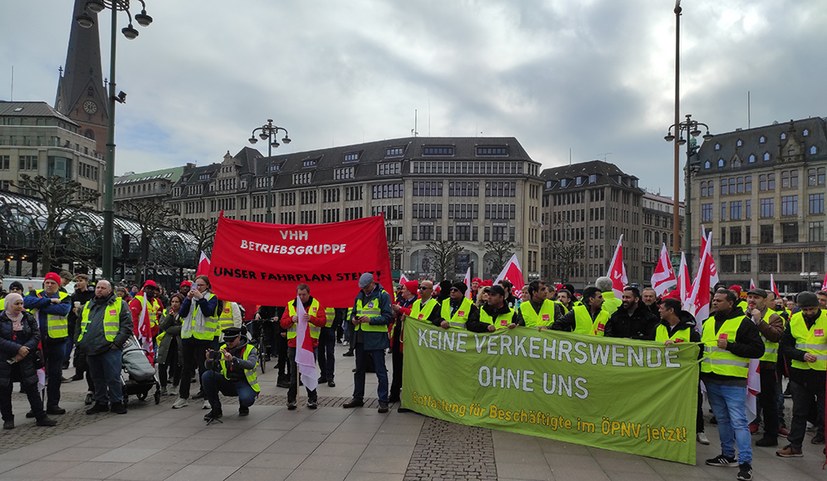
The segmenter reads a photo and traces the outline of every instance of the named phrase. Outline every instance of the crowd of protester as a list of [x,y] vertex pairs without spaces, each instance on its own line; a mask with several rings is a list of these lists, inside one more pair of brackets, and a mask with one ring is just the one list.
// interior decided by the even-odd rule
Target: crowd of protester
[[[65,410],[60,405],[61,383],[86,380],[88,413],[127,413],[122,390],[122,351],[131,338],[145,349],[157,370],[161,395],[175,395],[174,410],[188,407],[192,383],[200,385],[192,400],[204,399],[205,420],[212,423],[224,417],[219,394],[239,397],[239,416],[246,416],[261,390],[256,374],[259,360],[276,359],[277,388],[287,388],[287,410],[298,409],[297,325],[305,326],[319,364],[318,382],[306,386],[306,408],[317,409],[319,386],[335,387],[335,347],[338,342],[348,346],[343,356],[354,357],[354,390],[344,409],[364,406],[366,373],[376,373],[379,413],[401,401],[404,352],[404,323],[413,318],[441,329],[461,329],[481,333],[519,327],[666,343],[691,342],[701,345],[697,414],[697,442],[707,445],[702,404],[705,392],[720,438],[721,454],[705,461],[707,465],[739,467],[738,480],[752,480],[752,434],[763,431],[755,446],[776,447],[781,436],[789,443],[775,453],[782,457],[802,457],[805,433],[812,428],[811,444],[824,444],[824,400],[827,359],[827,292],[804,292],[787,300],[759,288],[744,290],[738,285],[714,287],[709,319],[696,319],[684,309],[676,291],[659,297],[652,288],[625,287],[619,299],[606,276],[578,292],[574,286],[533,281],[517,293],[506,279],[496,284],[475,278],[468,287],[464,282],[404,281],[389,292],[368,272],[359,278],[352,306],[331,307],[313,296],[309,284],[300,284],[283,306],[259,306],[248,316],[238,303],[218,299],[212,292],[208,276],[182,281],[172,293],[149,279],[140,288],[98,279],[93,287],[87,275],[47,273],[41,287],[12,283],[0,306],[0,407],[5,429],[13,429],[12,384],[18,382],[31,407],[28,414],[38,426],[54,426]],[[747,419],[746,403],[749,362],[760,360],[759,412],[755,419]],[[792,415],[788,426],[785,418],[784,397],[792,397]],[[45,397],[39,393],[37,370],[45,372]],[[62,376],[72,360],[75,371],[71,378]],[[386,354],[392,355],[390,377],[385,362]],[[74,281],[74,293],[68,294],[64,286]]]

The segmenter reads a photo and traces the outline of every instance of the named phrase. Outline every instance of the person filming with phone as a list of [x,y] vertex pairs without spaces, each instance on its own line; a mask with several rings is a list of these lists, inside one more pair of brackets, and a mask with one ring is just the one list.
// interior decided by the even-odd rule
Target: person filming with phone
[[205,398],[209,402],[211,410],[204,416],[204,421],[210,422],[221,419],[223,415],[221,402],[218,393],[239,398],[239,416],[247,416],[249,412],[249,406],[253,405],[260,389],[257,379],[258,353],[248,341],[245,328],[231,327],[222,331],[224,342],[217,351],[210,349],[206,351],[205,371],[202,376],[201,380]]

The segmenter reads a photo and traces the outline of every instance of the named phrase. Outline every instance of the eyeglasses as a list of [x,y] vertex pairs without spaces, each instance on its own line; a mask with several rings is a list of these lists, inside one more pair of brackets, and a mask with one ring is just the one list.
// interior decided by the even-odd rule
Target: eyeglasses
[[432,287],[421,286],[420,288],[419,286],[419,290],[425,290],[432,289]]
[[450,290],[451,291],[459,291],[459,289],[455,288],[452,287]]

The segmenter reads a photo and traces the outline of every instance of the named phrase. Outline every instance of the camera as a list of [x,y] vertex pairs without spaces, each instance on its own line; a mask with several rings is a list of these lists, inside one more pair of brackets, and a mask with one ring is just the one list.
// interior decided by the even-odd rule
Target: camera
[[206,352],[206,357],[207,359],[215,361],[219,361],[223,356],[221,352],[220,351],[216,351],[212,349],[208,349]]

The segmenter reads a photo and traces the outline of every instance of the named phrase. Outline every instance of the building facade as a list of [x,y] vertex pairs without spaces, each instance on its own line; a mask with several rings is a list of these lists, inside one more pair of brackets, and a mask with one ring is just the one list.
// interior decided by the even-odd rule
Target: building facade
[[[543,170],[541,175],[545,182],[543,198],[543,233],[542,238],[543,278],[555,281],[569,282],[580,288],[591,283],[598,277],[606,275],[619,237],[623,234],[623,257],[630,283],[647,284],[652,271],[646,269],[644,263],[646,249],[654,248],[654,234],[651,243],[643,243],[643,232],[654,232],[654,229],[645,229],[641,222],[645,210],[643,204],[644,192],[638,185],[638,178],[623,172],[616,165],[601,161],[591,161]],[[666,229],[658,228],[658,239],[671,236],[671,218]]]
[[[642,209],[642,253],[641,262],[644,279],[644,284],[648,284],[650,279],[645,276],[650,277],[658,262],[663,243],[671,253],[673,238],[673,221],[674,203],[673,199],[652,193],[646,192],[643,196],[641,205]],[[684,211],[683,204],[679,202],[679,230],[682,234],[680,241],[683,249],[683,241]],[[677,259],[672,259],[676,271],[678,267]]]
[[148,200],[165,202],[172,192],[172,188],[181,178],[184,173],[195,168],[195,164],[189,163],[182,167],[176,167],[141,173],[128,172],[121,176],[116,177],[114,183],[114,203],[116,212],[121,212],[121,207],[124,202],[131,202],[137,200]]
[[819,287],[825,272],[827,249],[824,233],[825,170],[827,166],[827,130],[824,118],[808,118],[716,135],[701,146],[692,183],[693,230],[699,232],[701,224],[713,233],[713,245],[717,253],[719,277],[723,282],[747,285],[752,278],[763,287],[768,287],[771,272],[781,291],[793,292]]
[[495,262],[490,248],[492,243],[512,244],[526,275],[539,277],[542,181],[539,175],[540,164],[532,160],[515,138],[433,138],[411,137],[264,157],[256,149],[244,148],[234,156],[227,153],[221,163],[195,167],[185,171],[173,188],[169,203],[185,217],[216,218],[221,210],[230,218],[264,222],[269,208],[274,223],[330,223],[377,215],[384,215],[393,267],[415,277],[432,275],[435,269],[427,246],[429,242],[456,241],[461,247],[454,268],[456,276],[462,276],[470,265],[475,275],[491,277]]
[[[50,177],[57,176],[80,182],[82,190],[102,193],[104,160],[97,152],[95,141],[81,134],[79,125],[44,102],[14,102],[0,101],[0,189],[30,195],[34,193],[21,191],[14,184],[19,181],[21,175]],[[100,198],[96,207],[100,208]]]

